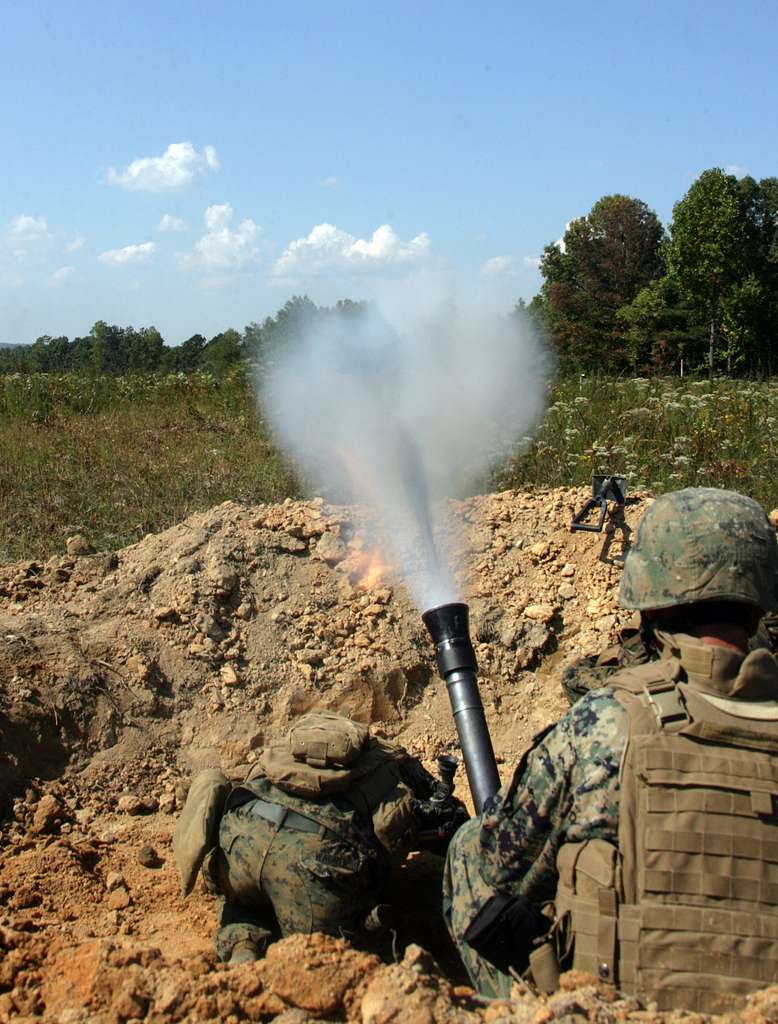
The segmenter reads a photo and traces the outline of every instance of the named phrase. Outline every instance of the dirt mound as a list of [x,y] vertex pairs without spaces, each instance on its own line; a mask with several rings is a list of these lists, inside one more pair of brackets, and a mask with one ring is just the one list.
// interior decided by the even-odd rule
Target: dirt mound
[[[383,573],[358,515],[314,501],[252,508],[229,502],[117,553],[65,557],[0,566],[0,741],[6,777],[55,778],[69,765],[100,773],[104,798],[121,786],[152,785],[149,800],[170,799],[176,772],[219,760],[228,766],[251,760],[257,748],[296,715],[314,706],[343,709],[403,740],[415,753],[430,756],[454,747],[454,733],[445,696],[435,677],[429,639],[404,589]],[[619,618],[614,599],[624,529],[601,536],[568,532],[570,515],[584,493],[555,491],[531,495],[509,492],[472,499],[451,509],[465,528],[457,561],[462,594],[469,603],[485,701],[499,750],[507,759],[523,748],[532,732],[560,712],[562,701],[551,680],[566,657],[609,640]],[[627,508],[627,525],[639,518],[641,500]]]
[[[0,1020],[127,1021],[318,1019],[371,1021],[623,1019],[631,1007],[590,986],[544,1000],[524,992],[514,1004],[483,1004],[466,986],[437,914],[440,865],[435,858],[413,857],[395,881],[395,906],[414,908],[396,922],[395,947],[406,959],[391,966],[333,940],[292,938],[273,946],[262,965],[228,968],[216,965],[210,948],[215,907],[203,891],[182,902],[170,854],[172,830],[192,770],[211,763],[239,773],[267,739],[284,730],[290,718],[314,707],[344,710],[398,741],[426,761],[457,748],[446,691],[436,677],[429,638],[404,588],[390,577],[370,543],[368,525],[358,510],[329,507],[317,500],[256,507],[227,503],[114,554],[84,554],[0,566],[0,793],[6,814],[0,850]],[[452,555],[462,596],[469,602],[483,698],[501,768],[507,775],[534,732],[559,716],[566,706],[558,681],[568,661],[610,643],[625,615],[615,608],[623,551],[646,503],[640,496],[604,534],[569,533],[570,517],[586,496],[583,490],[504,493],[451,504],[451,519],[464,525]],[[752,1001],[753,1021],[775,1008],[775,996]],[[447,981],[412,941],[422,941],[442,963]]]

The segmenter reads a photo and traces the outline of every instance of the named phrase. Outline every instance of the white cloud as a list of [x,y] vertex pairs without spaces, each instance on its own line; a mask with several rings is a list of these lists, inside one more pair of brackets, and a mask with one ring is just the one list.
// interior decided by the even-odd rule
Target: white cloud
[[84,247],[86,240],[83,236],[78,236],[64,246],[67,252],[73,252],[78,251]]
[[491,258],[484,263],[481,269],[482,276],[502,276],[510,273],[516,271],[516,262],[514,257],[510,256],[500,255]]
[[317,272],[341,269],[354,270],[413,263],[425,259],[429,252],[430,242],[427,233],[421,233],[406,243],[402,243],[390,225],[383,225],[375,230],[370,240],[358,239],[330,224],[324,223],[315,227],[307,237],[291,242],[274,265],[273,272],[278,276],[308,272]]
[[745,177],[748,173],[748,169],[744,166],[733,163],[726,166],[725,170],[727,174],[733,175],[739,178]]
[[254,261],[259,251],[255,244],[261,233],[261,228],[252,219],[244,219],[233,231],[230,227],[233,217],[233,209],[229,203],[212,205],[205,210],[204,218],[207,232],[195,243],[194,252],[178,254],[179,265],[184,269],[239,269]]
[[15,242],[29,242],[49,239],[51,235],[45,218],[26,215],[20,215],[13,218],[10,223],[9,234]]
[[165,213],[162,217],[156,229],[161,232],[179,232],[185,230],[187,226],[184,220],[171,214]]
[[49,280],[49,285],[55,287],[63,285],[67,280],[71,278],[75,271],[73,266],[62,266],[51,274]]
[[120,186],[130,190],[149,191],[161,191],[180,188],[190,184],[197,174],[203,173],[209,169],[215,171],[219,169],[219,163],[214,146],[206,146],[199,153],[189,141],[169,145],[167,149],[161,156],[141,157],[132,161],[124,171],[120,172],[111,166],[104,177],[107,184]]
[[322,187],[329,188],[336,188],[339,184],[338,178],[334,176],[330,176],[323,179],[321,182]]
[[109,250],[100,254],[98,258],[103,263],[116,266],[127,264],[136,264],[146,262],[154,253],[156,246],[154,242],[147,242],[138,244],[132,244],[119,249]]
[[531,267],[535,269],[540,269],[542,262],[542,257],[528,255],[523,257],[523,262],[526,266]]
[[209,231],[217,231],[225,229],[232,219],[233,215],[233,210],[228,202],[223,204],[215,204],[207,208],[204,215],[205,224]]

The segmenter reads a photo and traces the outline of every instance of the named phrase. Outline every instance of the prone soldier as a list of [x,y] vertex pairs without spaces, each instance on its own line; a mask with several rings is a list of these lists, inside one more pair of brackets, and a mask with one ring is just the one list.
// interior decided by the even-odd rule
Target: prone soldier
[[174,837],[174,849],[185,895],[192,890],[200,867],[207,887],[221,898],[216,946],[219,959],[233,963],[260,959],[274,936],[318,932],[360,940],[371,923],[368,919],[381,900],[393,860],[419,847],[444,852],[449,836],[468,817],[462,803],[452,796],[454,767],[450,762],[442,780],[437,782],[421,764],[398,746],[368,735],[367,727],[331,712],[313,712],[298,718],[284,741],[266,747],[245,781],[233,786],[221,772],[208,768],[194,779]]

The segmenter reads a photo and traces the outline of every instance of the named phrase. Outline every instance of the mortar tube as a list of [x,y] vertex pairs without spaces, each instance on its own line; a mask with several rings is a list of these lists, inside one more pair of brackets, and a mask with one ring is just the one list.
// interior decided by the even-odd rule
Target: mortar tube
[[469,634],[467,604],[452,603],[433,608],[423,613],[422,618],[436,646],[436,659],[439,672],[446,683],[470,788],[477,814],[481,814],[487,800],[499,790],[500,782],[495,757],[477,682],[477,662]]

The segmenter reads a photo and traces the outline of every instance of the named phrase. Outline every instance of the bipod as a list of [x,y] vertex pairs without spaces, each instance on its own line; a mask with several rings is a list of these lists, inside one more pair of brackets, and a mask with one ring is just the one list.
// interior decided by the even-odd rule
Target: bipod
[[[625,477],[620,476],[594,475],[592,479],[592,496],[574,516],[571,523],[571,531],[602,532],[606,514],[608,501],[612,501],[618,506],[623,507],[625,503],[627,482]],[[600,508],[598,522],[589,524],[583,521],[593,508]]]

